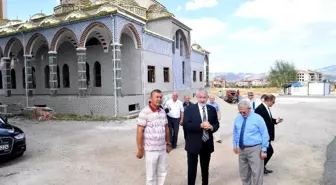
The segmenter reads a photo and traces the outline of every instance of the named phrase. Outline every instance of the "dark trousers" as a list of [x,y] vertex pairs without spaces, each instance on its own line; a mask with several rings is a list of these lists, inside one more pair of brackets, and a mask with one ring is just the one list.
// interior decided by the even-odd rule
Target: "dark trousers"
[[271,144],[271,140],[269,143],[269,146],[267,150],[267,156],[264,161],[264,165],[265,167],[272,156],[274,152],[273,148]]
[[186,134],[187,134],[185,126],[183,125],[184,138],[186,141]]
[[168,124],[170,133],[171,141],[172,148],[176,148],[178,139],[179,128],[180,124],[180,118],[172,118],[168,116]]
[[205,151],[202,148],[199,154],[189,153],[187,153],[188,167],[188,185],[195,185],[196,177],[197,173],[198,157],[199,155],[200,157],[200,164],[202,176],[202,185],[208,185],[209,175],[209,166],[211,155],[211,153],[207,151]]

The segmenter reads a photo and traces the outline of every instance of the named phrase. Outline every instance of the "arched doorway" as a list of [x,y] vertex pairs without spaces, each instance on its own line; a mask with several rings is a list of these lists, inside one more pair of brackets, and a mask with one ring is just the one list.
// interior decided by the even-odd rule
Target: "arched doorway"
[[122,45],[121,50],[121,87],[121,92],[123,96],[132,95],[142,95],[142,83],[141,76],[144,74],[141,74],[141,51],[139,47],[140,43],[140,38],[139,40],[138,34],[135,29],[132,25],[126,25],[122,31],[120,38],[120,44]]

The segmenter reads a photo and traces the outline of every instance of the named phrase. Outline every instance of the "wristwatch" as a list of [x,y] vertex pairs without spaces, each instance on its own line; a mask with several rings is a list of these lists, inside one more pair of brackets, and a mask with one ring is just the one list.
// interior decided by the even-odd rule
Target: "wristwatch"
[[167,142],[166,141],[166,145],[172,146],[171,145],[171,144]]

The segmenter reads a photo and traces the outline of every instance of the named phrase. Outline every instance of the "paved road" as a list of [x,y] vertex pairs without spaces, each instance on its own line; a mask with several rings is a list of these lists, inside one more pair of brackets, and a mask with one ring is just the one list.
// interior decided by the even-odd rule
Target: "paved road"
[[[135,158],[136,147],[135,140],[135,130],[136,124],[134,120],[124,122],[112,123],[84,122],[59,122],[53,121],[42,123],[37,123],[29,121],[11,120],[26,132],[28,145],[28,152],[21,158],[2,165],[0,169],[0,185],[61,185],[65,184],[78,185],[104,185],[108,184],[119,185],[144,185],[145,176],[144,161]],[[284,117],[285,121],[276,127],[276,141],[274,145],[275,153],[269,165],[270,169],[274,170],[273,174],[265,176],[265,184],[288,185],[316,185],[323,181],[323,175],[327,145],[331,142],[336,134],[336,125],[334,119],[336,99],[325,101],[325,99],[291,99],[278,97],[272,112],[274,116],[278,115]],[[237,112],[236,105],[230,105],[218,100],[222,110],[221,135],[224,143],[215,145],[215,151],[212,156],[210,171],[210,185],[236,185],[241,184],[239,178],[237,156],[232,153],[232,124]],[[165,185],[185,185],[187,169],[186,160],[186,153],[184,149],[183,132],[180,132],[179,145],[169,156],[169,171]],[[200,184],[200,172],[196,183]]]
[[324,185],[335,185],[336,183],[336,136],[335,139],[330,144],[327,149],[327,160],[325,164],[324,181]]

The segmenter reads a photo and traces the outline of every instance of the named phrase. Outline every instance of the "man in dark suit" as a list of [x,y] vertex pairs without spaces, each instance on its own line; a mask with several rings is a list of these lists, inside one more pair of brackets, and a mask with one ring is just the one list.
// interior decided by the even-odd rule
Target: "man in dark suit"
[[273,95],[266,95],[265,94],[263,103],[258,106],[255,111],[255,113],[259,114],[264,120],[266,124],[268,131],[270,139],[269,144],[269,146],[267,150],[267,158],[265,158],[264,165],[265,166],[264,170],[264,174],[272,173],[274,171],[270,170],[268,170],[267,171],[266,166],[268,162],[272,156],[274,152],[271,142],[274,141],[275,137],[275,125],[283,121],[282,120],[281,118],[275,119],[272,116],[272,112],[271,114],[270,107],[272,107],[274,105],[275,101],[275,96]]
[[[184,110],[186,110],[188,106],[192,105],[194,103],[190,102],[190,98],[187,94],[185,97],[184,95],[184,100],[183,104]],[[181,126],[183,126],[184,138],[186,141],[186,130],[184,125]]]
[[190,105],[185,111],[185,114],[183,123],[185,127],[186,131],[186,141],[185,150],[187,151],[188,167],[188,185],[195,185],[197,170],[198,156],[200,156],[200,163],[202,175],[202,185],[208,185],[209,173],[209,165],[212,151],[214,153],[214,148],[213,133],[219,129],[219,123],[216,109],[210,105],[207,105],[208,95],[207,91],[203,90],[199,90],[196,92],[196,96],[198,103]]

